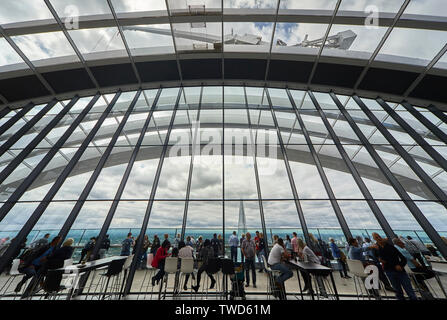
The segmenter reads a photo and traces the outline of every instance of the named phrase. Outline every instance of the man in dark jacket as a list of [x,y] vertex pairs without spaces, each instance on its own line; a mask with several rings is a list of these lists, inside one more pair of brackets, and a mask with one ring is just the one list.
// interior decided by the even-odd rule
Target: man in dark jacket
[[377,244],[378,253],[378,257],[383,266],[383,268],[393,287],[396,292],[396,298],[400,300],[405,300],[403,293],[402,286],[411,300],[417,300],[417,299],[412,287],[411,282],[404,268],[407,263],[406,258],[392,245],[385,239],[381,238],[377,233],[373,233],[372,235]]
[[[208,267],[210,262],[215,257],[214,250],[209,239],[205,239],[204,245],[199,254],[199,256],[202,260],[202,265],[199,269],[197,275],[197,284],[196,286],[192,286],[192,288],[196,292],[197,292],[200,286],[201,274],[205,271],[206,271]],[[213,275],[207,272],[208,275],[211,280],[211,282],[210,289],[214,288],[216,281],[213,276]]]

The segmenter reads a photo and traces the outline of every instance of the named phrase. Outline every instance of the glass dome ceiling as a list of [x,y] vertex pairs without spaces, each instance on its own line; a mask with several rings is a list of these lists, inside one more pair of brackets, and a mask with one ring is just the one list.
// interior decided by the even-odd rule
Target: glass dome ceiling
[[[0,2],[0,74],[7,78],[14,73],[35,74],[52,95],[59,93],[45,77],[39,76],[43,71],[77,67],[85,69],[91,81],[98,87],[102,87],[101,79],[96,79],[92,68],[101,62],[108,61],[115,63],[125,61],[131,64],[138,83],[146,82],[135,64],[142,61],[176,60],[181,80],[184,72],[181,59],[201,58],[206,53],[216,58],[247,57],[267,60],[264,73],[267,81],[271,59],[290,59],[313,63],[306,82],[311,83],[318,75],[318,65],[336,61],[363,68],[363,72],[357,72],[349,87],[362,89],[362,80],[368,76],[366,71],[375,66],[415,72],[418,77],[401,91],[403,95],[408,95],[426,74],[444,74],[447,69],[447,12],[443,0],[413,0],[409,1],[365,0],[360,1],[346,0],[181,0],[153,0],[149,1],[139,0],[16,0]],[[1,101],[6,102],[10,100],[4,94]]]

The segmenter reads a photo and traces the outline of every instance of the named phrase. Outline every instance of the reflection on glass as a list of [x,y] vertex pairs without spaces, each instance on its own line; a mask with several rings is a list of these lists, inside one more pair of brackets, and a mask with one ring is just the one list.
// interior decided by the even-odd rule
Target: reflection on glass
[[107,28],[96,28],[88,29],[70,30],[68,31],[71,37],[80,51],[86,59],[93,58],[95,57],[86,55],[91,53],[108,51],[119,50],[124,50],[124,44],[119,33],[118,28],[114,27]]
[[269,22],[255,22],[251,23],[247,22],[226,22],[224,25],[224,35],[225,51],[232,51],[241,50],[238,46],[246,46],[243,50],[247,50],[254,49],[252,50],[267,52],[269,51],[273,28],[273,23]]
[[272,51],[274,52],[291,53],[297,53],[315,55],[317,54],[322,44],[321,40],[324,36],[329,25],[323,24],[299,23],[280,23],[277,23],[275,33]]
[[133,55],[143,55],[149,53],[174,53],[174,47],[171,30],[169,24],[156,24],[154,25],[122,26],[124,35]]

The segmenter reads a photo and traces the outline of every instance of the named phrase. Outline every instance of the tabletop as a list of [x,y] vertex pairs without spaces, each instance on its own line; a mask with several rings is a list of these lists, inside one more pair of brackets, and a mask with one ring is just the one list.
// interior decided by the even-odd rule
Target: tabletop
[[125,256],[111,256],[113,257],[109,257],[92,261],[87,262],[84,264],[76,264],[56,269],[50,270],[47,271],[54,271],[61,271],[67,274],[68,272],[68,274],[87,271],[110,264],[112,261],[117,260],[126,259],[129,257]]

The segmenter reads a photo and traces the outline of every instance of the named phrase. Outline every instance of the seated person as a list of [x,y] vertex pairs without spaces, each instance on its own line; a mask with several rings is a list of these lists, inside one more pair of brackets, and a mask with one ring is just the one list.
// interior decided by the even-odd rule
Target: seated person
[[[40,278],[41,273],[41,269],[47,260],[47,258],[54,250],[61,240],[61,236],[56,236],[49,244],[34,250],[25,258],[24,257],[20,258],[21,262],[19,266],[19,272],[25,274],[23,278],[17,285],[14,291],[19,292],[21,288],[26,281],[31,278],[35,279]],[[25,292],[22,297],[25,297],[29,295],[37,283],[37,281],[31,281]],[[23,256],[26,254],[24,252]]]
[[275,279],[277,286],[281,285],[287,280],[293,276],[292,272],[286,265],[283,261],[287,261],[289,257],[289,254],[287,250],[285,250],[283,239],[279,238],[277,242],[273,247],[270,252],[268,259],[268,263],[271,267],[272,270],[277,270],[282,273],[277,277]]

